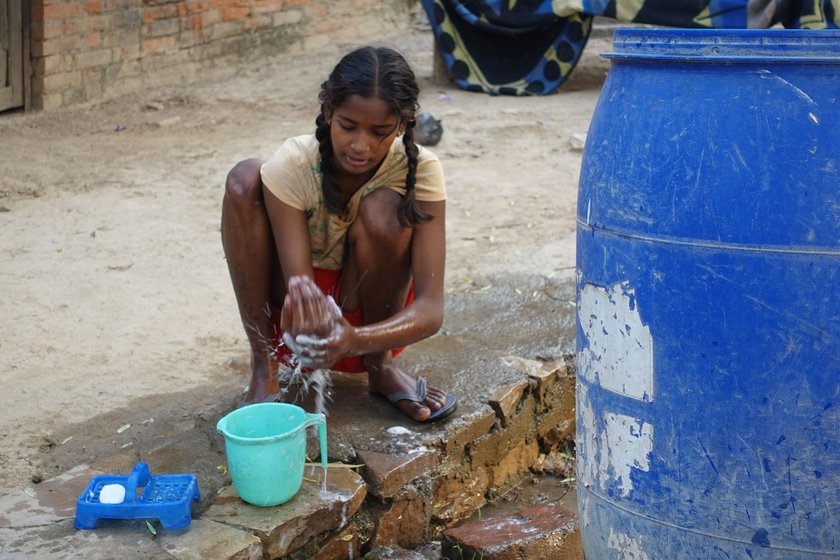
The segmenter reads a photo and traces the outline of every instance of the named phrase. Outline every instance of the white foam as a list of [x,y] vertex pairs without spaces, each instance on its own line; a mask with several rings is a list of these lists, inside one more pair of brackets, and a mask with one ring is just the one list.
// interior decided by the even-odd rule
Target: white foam
[[414,432],[404,427],[400,426],[394,426],[385,430],[389,435],[393,436],[408,435],[412,435]]

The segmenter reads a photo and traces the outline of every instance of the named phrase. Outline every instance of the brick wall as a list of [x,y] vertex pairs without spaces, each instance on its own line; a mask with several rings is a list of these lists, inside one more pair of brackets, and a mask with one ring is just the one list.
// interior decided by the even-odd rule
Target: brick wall
[[292,52],[322,47],[329,43],[369,39],[408,26],[418,0],[31,0],[31,107],[46,109],[106,98],[147,87],[180,82],[199,76],[201,69],[226,59],[231,61],[272,53]]

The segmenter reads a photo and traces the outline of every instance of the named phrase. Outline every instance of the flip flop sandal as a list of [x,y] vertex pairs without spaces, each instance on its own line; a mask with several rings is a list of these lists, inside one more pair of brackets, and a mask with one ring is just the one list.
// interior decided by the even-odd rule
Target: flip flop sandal
[[[394,392],[386,396],[379,393],[372,392],[372,394],[385,397],[390,402],[395,405],[400,401],[406,400],[422,404],[425,399],[427,392],[427,383],[426,379],[418,376],[415,394],[403,391]],[[439,410],[433,410],[431,415],[425,420],[413,420],[423,423],[427,423],[440,420],[448,416],[457,409],[458,401],[453,395],[447,392],[445,404]],[[401,412],[403,411],[397,407]]]

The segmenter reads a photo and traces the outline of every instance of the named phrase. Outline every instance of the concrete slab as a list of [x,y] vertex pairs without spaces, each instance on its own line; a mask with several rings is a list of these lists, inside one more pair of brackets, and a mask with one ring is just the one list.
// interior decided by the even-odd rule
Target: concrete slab
[[156,536],[149,532],[144,521],[124,521],[118,522],[104,521],[94,530],[83,531],[74,529],[72,520],[66,520],[43,527],[23,529],[0,529],[0,557],[6,560],[29,560],[35,558],[49,558],[53,560],[75,560],[82,558],[89,560],[112,560],[117,557],[121,560],[176,560],[174,557],[159,547],[156,541]]
[[158,540],[159,546],[171,556],[180,560],[203,560],[207,559],[224,560],[257,560],[263,558],[263,545],[259,538],[251,532],[239,529],[207,519],[197,519],[192,521],[188,531],[165,533],[160,534]]
[[21,528],[48,525],[66,519],[74,518],[76,501],[87,486],[91,478],[102,473],[86,465],[81,465],[32,487],[0,498],[0,528]]

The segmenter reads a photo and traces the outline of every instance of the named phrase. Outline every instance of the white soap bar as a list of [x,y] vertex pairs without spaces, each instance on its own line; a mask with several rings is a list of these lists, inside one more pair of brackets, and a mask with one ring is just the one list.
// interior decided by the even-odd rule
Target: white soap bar
[[125,487],[119,484],[108,484],[103,486],[100,492],[99,498],[99,502],[103,504],[120,504],[124,502],[126,492]]

